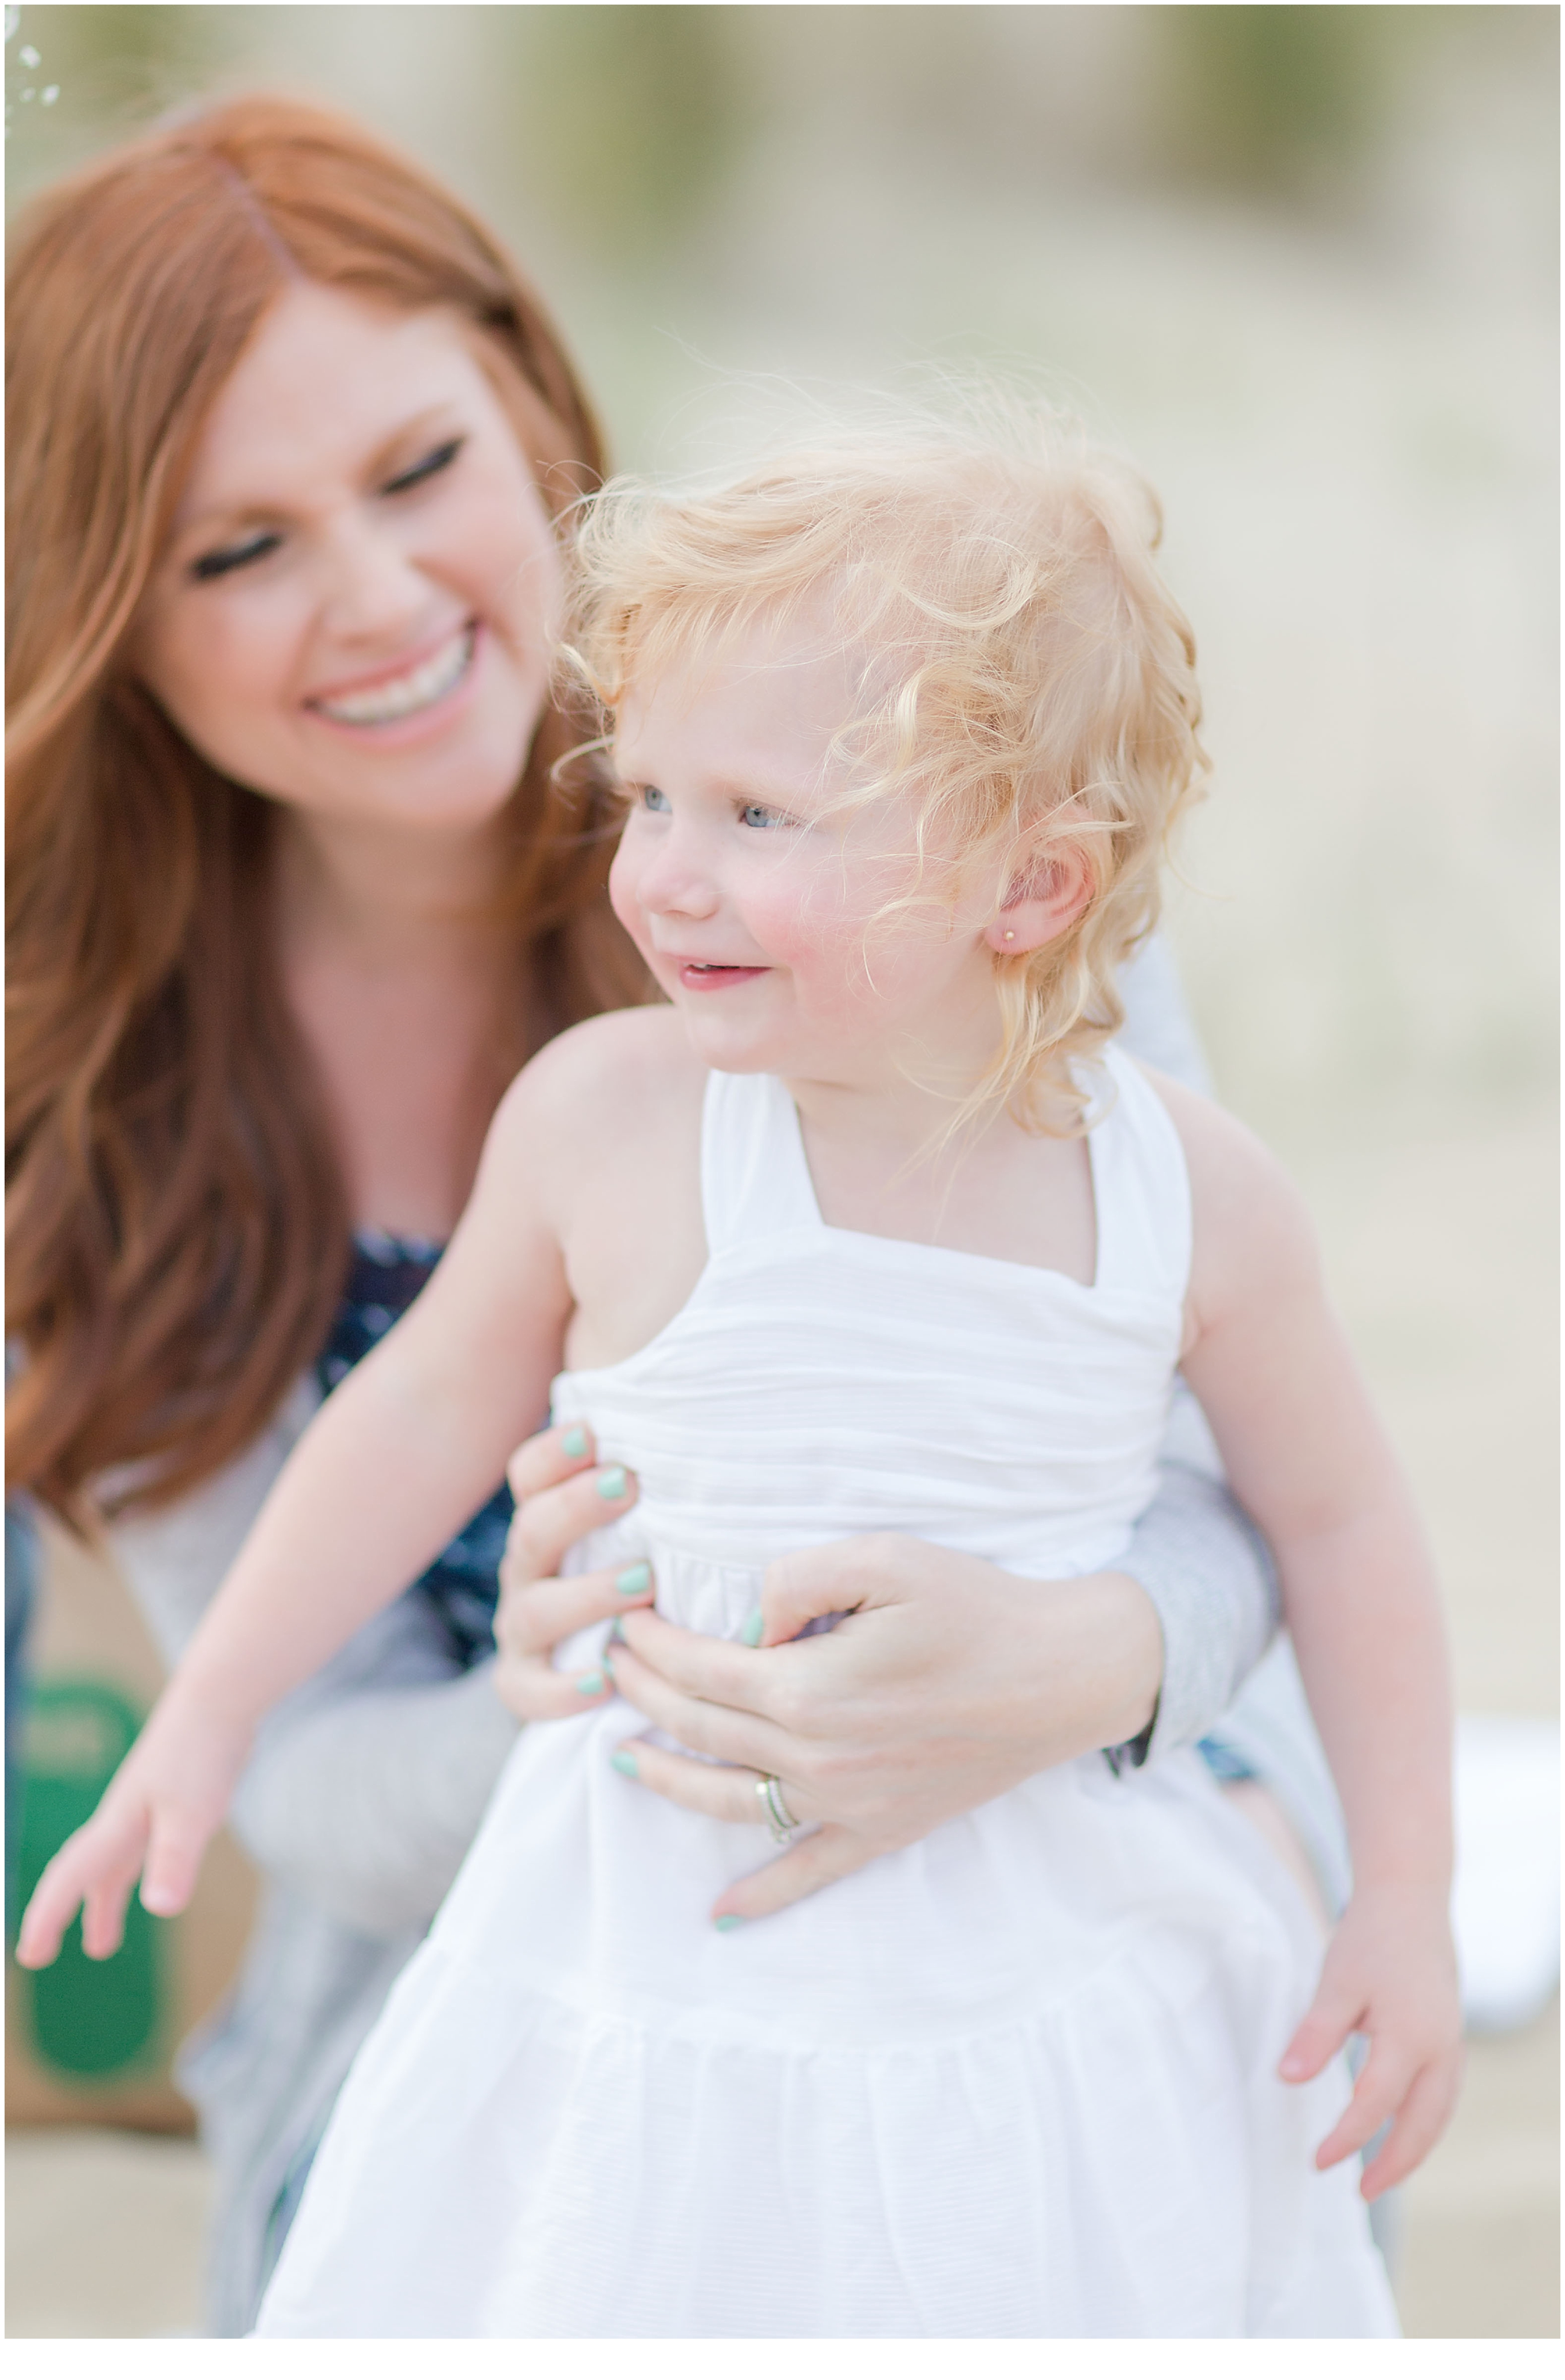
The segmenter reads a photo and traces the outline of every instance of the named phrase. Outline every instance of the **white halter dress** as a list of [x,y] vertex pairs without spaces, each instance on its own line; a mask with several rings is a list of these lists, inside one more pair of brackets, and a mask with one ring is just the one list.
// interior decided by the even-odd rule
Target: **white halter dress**
[[[695,1816],[614,1771],[610,1755],[645,1722],[619,1702],[524,1732],[453,1891],[347,2079],[261,2313],[261,2334],[302,2336],[767,2337],[1390,2336],[1396,2324],[1351,2166],[1316,2175],[1310,2157],[1346,2097],[1342,2071],[1290,2090],[1273,2070],[1310,1994],[1321,1950],[1294,1888],[1190,1754],[1120,1779],[1098,1755],[1049,1771],[770,1920],[720,1935],[708,1913],[721,1888],[774,1854],[766,1832]],[[685,1307],[626,1362],[555,1381],[555,1418],[589,1420],[602,1457],[636,1467],[640,1503],[579,1549],[579,1567],[650,1558],[661,1612],[688,1628],[734,1638],[755,1608],[764,1563],[787,1550],[882,1530],[970,1552],[1039,1580],[1110,1565],[1150,1497],[1180,1341],[1190,1242],[1188,1180],[1167,1111],[1134,1064],[1110,1053],[1090,1148],[1099,1251],[1092,1287],[1038,1269],[826,1227],[819,1215],[793,1101],[773,1078],[712,1075],[705,1100],[702,1168],[709,1261]],[[594,1657],[601,1631],[561,1655],[572,1668]]]

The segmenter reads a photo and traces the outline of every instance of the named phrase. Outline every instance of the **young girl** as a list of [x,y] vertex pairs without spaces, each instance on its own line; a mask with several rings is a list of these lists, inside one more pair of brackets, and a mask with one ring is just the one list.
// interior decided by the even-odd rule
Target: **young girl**
[[[688,499],[611,488],[588,516],[568,650],[602,705],[628,812],[613,897],[672,1004],[580,1026],[532,1062],[496,1116],[471,1205],[431,1287],[308,1431],[133,1755],[34,1897],[20,1955],[42,1961],[81,1900],[88,1948],[109,1949],[137,1874],[149,1907],[182,1907],[261,1716],[417,1572],[487,1489],[547,1394],[574,1447],[637,1470],[641,1500],[583,1549],[637,1602],[745,1648],[789,1637],[786,1554],[848,1534],[895,1530],[1041,1579],[1110,1564],[1147,1500],[1177,1366],[1203,1402],[1237,1492],[1267,1530],[1353,1836],[1356,1888],[1302,2024],[1321,1955],[1303,1899],[1192,1755],[1116,1781],[1095,1758],[1048,1772],[761,1925],[738,1931],[723,1894],[795,1822],[784,1779],[734,1772],[755,1837],[635,1790],[639,1719],[613,1690],[635,1646],[594,1632],[561,1656],[582,1719],[523,1737],[450,1899],[352,2071],[259,2325],[279,2336],[1387,2336],[1395,2321],[1348,2156],[1394,2116],[1372,2188],[1416,2163],[1449,2112],[1459,2047],[1449,1895],[1448,1713],[1437,1609],[1414,1520],[1325,1299],[1295,1196],[1237,1124],[1116,1053],[1115,970],[1152,923],[1163,839],[1201,771],[1190,635],[1153,572],[1151,508],[1131,475],[1042,424],[1025,436],[848,438]],[[1353,2103],[1339,2054],[1353,2030],[1373,2044]]]

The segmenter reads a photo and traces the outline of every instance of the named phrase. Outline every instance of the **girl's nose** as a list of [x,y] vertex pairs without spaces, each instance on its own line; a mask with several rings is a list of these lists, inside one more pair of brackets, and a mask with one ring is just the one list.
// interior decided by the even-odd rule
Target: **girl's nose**
[[720,892],[710,869],[703,864],[698,839],[679,832],[677,825],[654,854],[646,857],[637,888],[642,907],[657,916],[706,919],[715,914],[720,905]]

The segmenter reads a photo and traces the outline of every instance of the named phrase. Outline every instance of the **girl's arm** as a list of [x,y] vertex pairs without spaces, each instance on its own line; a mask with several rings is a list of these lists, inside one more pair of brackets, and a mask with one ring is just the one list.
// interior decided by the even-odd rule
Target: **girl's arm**
[[1282,2064],[1289,2080],[1316,2073],[1355,2031],[1372,2042],[1349,2112],[1317,2154],[1324,2166],[1364,2145],[1389,2117],[1395,2128],[1365,2176],[1370,2196],[1410,2171],[1441,2131],[1455,2097],[1461,2025],[1448,1915],[1452,1861],[1450,1770],[1453,1725],[1443,1629],[1432,1565],[1405,1483],[1326,1293],[1316,1242],[1301,1200],[1274,1160],[1236,1121],[1171,1083],[1161,1088],[1186,1147],[1196,1224],[1184,1373],[1209,1419],[1235,1493],[1270,1541],[1303,1679],[1343,1805],[1353,1870],[1353,1898],[1329,1949],[1316,1999]]
[[[464,1669],[436,1612],[420,1597],[405,1595],[351,1638],[335,1658],[262,1723],[235,1796],[229,1822],[242,1845],[265,1874],[341,1923],[374,1939],[390,1939],[427,1925],[439,1906],[470,1842],[517,1730],[492,1690],[492,1663]],[[306,1378],[263,1433],[229,1465],[171,1507],[121,1521],[109,1530],[109,1548],[170,1670],[182,1655],[299,1436],[321,1405],[319,1389]]]
[[204,1845],[222,1819],[260,1718],[400,1593],[495,1486],[511,1449],[546,1400],[569,1304],[557,1237],[547,1219],[533,1148],[550,1146],[527,1075],[508,1093],[491,1129],[471,1202],[433,1279],[413,1308],[341,1386],[300,1440],[169,1686],[93,1819],[51,1862],[24,1920],[18,1955],[24,1964],[47,1963],[79,1902],[88,1953],[105,1957],[118,1944],[126,1900],[144,1865],[143,1902],[164,1915],[188,1901]]

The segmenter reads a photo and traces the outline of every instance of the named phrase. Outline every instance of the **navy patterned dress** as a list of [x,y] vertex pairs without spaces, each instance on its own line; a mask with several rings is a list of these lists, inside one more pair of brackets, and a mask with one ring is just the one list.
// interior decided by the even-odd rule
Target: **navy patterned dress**
[[[344,1295],[315,1370],[323,1394],[330,1394],[407,1309],[428,1281],[443,1249],[436,1243],[393,1236],[367,1229],[355,1233],[353,1264]],[[498,1593],[498,1569],[514,1508],[509,1489],[503,1483],[409,1590],[432,1606],[463,1668],[469,1668],[494,1650],[492,1625]]]

